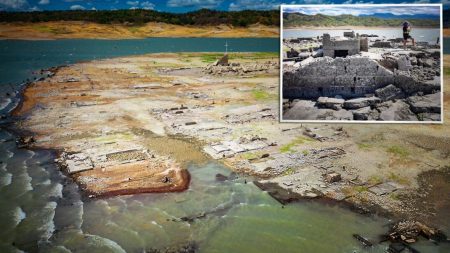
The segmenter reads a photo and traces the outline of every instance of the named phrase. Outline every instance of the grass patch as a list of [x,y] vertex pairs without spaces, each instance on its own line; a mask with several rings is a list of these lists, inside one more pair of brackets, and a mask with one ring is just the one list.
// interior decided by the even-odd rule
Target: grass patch
[[371,185],[374,185],[382,183],[383,181],[382,177],[381,177],[377,175],[373,175],[368,179],[368,183]]
[[255,99],[260,100],[264,100],[269,98],[270,96],[271,95],[267,92],[263,90],[253,90],[252,93]]
[[313,141],[313,140],[309,138],[304,136],[302,136],[295,138],[293,141],[287,144],[280,147],[280,152],[285,153],[290,152],[290,153],[294,152],[293,148],[298,145],[306,143]]
[[33,27],[33,29],[38,31],[41,32],[55,34],[55,35],[60,34],[70,34],[71,32],[64,27],[51,27],[43,25],[37,25]]
[[396,201],[400,200],[400,195],[394,192],[393,192],[389,194],[389,197],[393,200],[398,200]]
[[343,192],[345,196],[353,196],[358,193],[362,193],[363,192],[368,191],[368,187],[364,186],[352,186],[348,187],[342,188],[342,194]]
[[289,168],[285,170],[282,174],[284,176],[291,175],[295,173],[296,171],[296,170],[292,168]]
[[410,183],[406,178],[402,177],[399,175],[391,172],[388,177],[391,180],[397,183],[404,185],[409,185]]
[[372,148],[372,145],[368,143],[357,143],[358,148],[363,149],[368,149]]
[[306,156],[309,154],[309,151],[307,150],[303,150],[302,153],[305,157]]
[[367,191],[368,191],[368,187],[364,186],[355,186],[354,189],[356,192],[361,193]]
[[247,153],[242,153],[240,156],[244,159],[251,160],[261,158],[262,154],[261,152],[253,152],[255,153],[249,152],[245,152]]
[[[251,60],[258,60],[274,58],[278,59],[278,53],[272,52],[256,52],[254,53],[228,53],[229,61],[238,60],[236,59]],[[200,55],[201,61],[206,63],[210,63],[214,62],[219,59],[225,54],[222,53],[205,53],[207,54],[202,54]],[[187,54],[188,57],[193,56],[195,55],[191,55]]]
[[94,139],[95,142],[111,142],[119,140],[132,140],[134,136],[135,135],[133,135],[129,133],[116,133],[114,134],[107,135],[103,136],[100,136]]
[[401,157],[404,158],[408,156],[409,156],[409,151],[404,147],[399,146],[395,145],[394,146],[390,146],[387,150],[387,152]]
[[450,67],[444,67],[444,73],[447,77],[448,76],[450,75]]
[[221,53],[215,53],[213,54],[202,54],[200,57],[202,62],[208,63],[212,63],[221,58],[224,55]]

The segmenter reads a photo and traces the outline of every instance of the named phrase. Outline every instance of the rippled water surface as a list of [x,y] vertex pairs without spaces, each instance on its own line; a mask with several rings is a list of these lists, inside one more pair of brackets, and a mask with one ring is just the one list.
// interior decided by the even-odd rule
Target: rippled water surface
[[[17,150],[13,141],[8,141],[12,136],[2,130],[0,139],[5,141],[1,147],[0,193],[1,213],[0,252],[8,252],[19,249],[31,252],[35,251],[50,252],[141,252],[152,249],[174,248],[195,242],[200,252],[275,252],[281,248],[285,252],[295,252],[299,248],[307,250],[318,250],[322,252],[349,252],[361,250],[359,243],[352,238],[352,233],[360,233],[375,240],[377,235],[383,232],[386,220],[361,216],[339,207],[323,205],[311,202],[305,202],[289,205],[284,208],[278,203],[251,183],[251,179],[240,177],[224,182],[216,181],[215,176],[218,172],[229,176],[230,170],[214,162],[201,165],[190,164],[189,169],[192,175],[192,184],[189,190],[183,193],[147,194],[81,201],[77,187],[61,174],[52,163],[53,157],[49,151],[37,151]],[[383,245],[370,251],[382,253]]]

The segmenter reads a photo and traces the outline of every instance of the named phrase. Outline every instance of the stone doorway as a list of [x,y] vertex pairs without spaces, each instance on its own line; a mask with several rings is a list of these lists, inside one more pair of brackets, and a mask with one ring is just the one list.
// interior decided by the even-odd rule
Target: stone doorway
[[341,57],[346,58],[344,57],[348,56],[348,50],[335,50],[334,53],[335,57]]

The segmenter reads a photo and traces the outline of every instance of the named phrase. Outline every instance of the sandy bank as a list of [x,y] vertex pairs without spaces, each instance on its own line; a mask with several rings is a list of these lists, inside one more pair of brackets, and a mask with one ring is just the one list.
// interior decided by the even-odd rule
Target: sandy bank
[[216,26],[184,26],[161,23],[150,23],[140,26],[136,26],[101,24],[87,22],[67,21],[60,21],[56,22],[26,23],[0,23],[0,39],[16,39],[35,40],[58,39],[131,39],[154,37],[237,37],[241,38],[246,37],[278,37],[278,27],[272,27],[261,25],[253,25],[244,28],[224,25]]

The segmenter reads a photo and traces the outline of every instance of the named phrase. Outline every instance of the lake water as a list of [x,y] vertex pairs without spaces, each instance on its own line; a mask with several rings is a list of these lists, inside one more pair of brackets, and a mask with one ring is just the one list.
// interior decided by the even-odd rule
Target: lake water
[[[388,221],[383,218],[362,216],[341,207],[310,202],[294,203],[282,208],[280,204],[251,183],[251,179],[238,178],[228,182],[217,182],[214,177],[218,173],[230,175],[229,169],[214,161],[203,164],[190,164],[188,168],[192,176],[191,188],[183,193],[144,194],[103,199],[82,200],[78,187],[62,174],[53,162],[54,154],[47,150],[35,150],[17,149],[13,135],[0,128],[0,252],[105,252],[127,252],[136,253],[169,247],[177,247],[195,242],[201,252],[328,252],[384,252],[387,245],[382,244],[366,250],[352,237],[352,233],[358,233],[376,242],[378,235],[386,231]],[[154,52],[167,52],[222,51],[226,40],[232,51],[278,51],[278,39],[154,39],[126,41],[81,40],[44,41],[0,41],[2,58],[9,62],[1,61],[0,83],[14,83],[32,76],[31,72],[44,68],[84,60]],[[431,242],[422,241],[414,246],[422,252],[448,252],[449,248],[437,248]],[[179,219],[186,216],[202,216],[192,221],[183,221]]]
[[[343,36],[343,31],[353,31],[351,30],[331,29],[327,30],[307,29],[283,29],[283,38],[309,37],[314,37],[321,36],[325,33],[328,33],[332,36]],[[401,27],[397,29],[353,29],[354,33],[365,34],[372,34],[377,35],[381,38],[390,39],[399,38],[403,38],[403,33]],[[421,41],[428,42],[434,44],[436,43],[438,37],[440,37],[440,29],[432,29],[414,28],[411,32],[411,36],[417,41]]]

